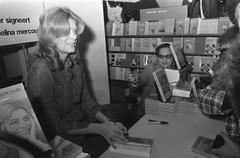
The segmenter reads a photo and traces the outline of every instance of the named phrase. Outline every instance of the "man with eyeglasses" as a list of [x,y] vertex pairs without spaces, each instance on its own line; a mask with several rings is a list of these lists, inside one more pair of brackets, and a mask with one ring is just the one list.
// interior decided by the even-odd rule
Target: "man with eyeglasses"
[[138,117],[140,117],[145,114],[145,98],[151,94],[158,94],[154,79],[152,73],[158,69],[161,68],[165,69],[166,68],[176,69],[176,67],[172,53],[170,49],[170,44],[172,43],[169,43],[165,42],[167,43],[162,43],[155,48],[155,50],[156,60],[150,63],[148,63],[141,73],[136,73],[132,75],[129,78],[128,77],[130,89],[131,88],[137,89],[135,88],[141,89],[141,98],[140,105],[138,108],[137,113]]

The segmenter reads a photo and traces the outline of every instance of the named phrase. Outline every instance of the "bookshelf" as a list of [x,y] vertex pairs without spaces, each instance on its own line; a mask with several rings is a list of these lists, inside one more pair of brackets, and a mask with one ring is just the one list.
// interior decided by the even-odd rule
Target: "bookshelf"
[[[195,77],[199,78],[204,77],[209,77],[208,69],[213,65],[213,53],[218,47],[217,41],[224,31],[231,26],[229,19],[225,18],[211,19],[198,19],[200,18],[191,19],[187,18],[183,19],[167,19],[155,21],[134,21],[121,25],[112,23],[112,26],[108,25],[111,23],[106,24],[106,28],[107,52],[108,56],[109,80],[111,81],[115,80],[114,85],[115,87],[119,81],[123,82],[127,82],[127,77],[123,76],[130,73],[130,69],[134,68],[140,73],[146,65],[154,59],[155,53],[155,46],[162,42],[172,42],[175,49],[181,48],[188,64],[192,66],[192,69],[190,73],[191,77]],[[180,24],[176,24],[178,20]],[[180,29],[179,25],[182,25]]]
[[[222,35],[220,34],[184,34],[180,35],[174,34],[164,34],[160,35],[121,35],[111,36],[107,36],[106,35],[107,39],[111,39],[128,38],[166,38],[168,37],[177,38],[192,37],[190,38],[203,37],[219,37]],[[144,54],[154,55],[155,52],[150,52],[149,50],[148,52],[136,51],[116,51],[107,49],[108,53],[121,54]],[[184,51],[184,55],[187,56],[203,56],[210,57],[213,55],[211,54],[193,53],[185,53]],[[110,65],[108,66],[114,67],[127,68],[131,68],[131,66],[114,65]],[[199,72],[193,71],[190,73],[202,75],[204,76],[207,76],[207,73],[203,72]],[[143,69],[143,67],[135,67],[138,69]]]

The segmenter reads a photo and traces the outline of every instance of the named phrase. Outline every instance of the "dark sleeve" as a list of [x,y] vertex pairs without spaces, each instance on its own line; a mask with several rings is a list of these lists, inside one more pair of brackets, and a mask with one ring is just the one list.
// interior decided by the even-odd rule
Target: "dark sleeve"
[[89,88],[86,80],[86,75],[83,69],[83,66],[80,65],[79,68],[80,66],[80,72],[82,73],[81,77],[82,83],[82,107],[84,111],[89,117],[90,121],[91,121],[95,120],[95,116],[98,111],[100,111],[101,107],[90,94],[89,92]]

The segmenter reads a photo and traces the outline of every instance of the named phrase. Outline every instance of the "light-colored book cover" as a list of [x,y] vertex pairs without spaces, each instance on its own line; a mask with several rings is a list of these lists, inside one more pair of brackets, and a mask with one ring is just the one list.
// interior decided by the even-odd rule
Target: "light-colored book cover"
[[188,34],[189,32],[189,27],[190,19],[188,18],[183,18],[181,19],[176,19],[175,26],[175,34]]
[[126,38],[125,43],[125,50],[128,52],[132,52],[133,48],[133,39],[131,38]]
[[183,50],[185,54],[193,54],[194,52],[195,43],[194,40],[196,39],[189,37],[188,38],[184,38],[183,46]]
[[199,24],[198,34],[217,34],[218,30],[218,18],[214,18],[216,19],[201,19],[200,23]]
[[174,34],[175,24],[175,19],[173,18],[168,18],[170,19],[165,19],[165,34]]
[[142,43],[141,52],[150,52],[150,42],[149,38],[142,38]]
[[125,23],[124,26],[124,35],[129,35],[129,23]]
[[141,51],[142,43],[141,41],[143,40],[140,38],[133,38],[133,46],[132,50],[135,52],[140,52]]
[[173,87],[172,91],[172,95],[175,96],[190,98],[192,89],[191,84],[191,83],[187,81],[185,82],[180,82],[176,84],[177,85]]
[[138,21],[137,24],[137,35],[147,35],[148,34],[149,22],[147,21]]
[[166,28],[165,24],[165,20],[163,19],[161,20],[159,20],[158,23],[158,27],[157,31],[158,29],[157,34],[161,35],[159,34],[165,34],[165,26]]
[[183,44],[184,38],[182,37],[174,37],[173,40],[172,44],[173,44],[174,49],[182,49],[183,48]]
[[229,17],[219,17],[218,24],[218,34],[223,34],[231,25],[231,23]]
[[109,37],[110,36],[112,35],[113,23],[114,22],[107,22],[106,25],[106,33]]
[[149,24],[149,28],[148,35],[157,35],[158,31],[158,21],[150,21]]
[[124,28],[124,24],[122,23],[113,22],[112,33],[113,36],[116,36],[123,35]]
[[218,39],[217,37],[206,37],[205,40],[205,49],[204,53],[207,54],[212,54],[216,51],[217,47],[217,43]]
[[190,26],[189,33],[192,34],[197,34],[198,33],[199,25],[199,24],[201,20],[200,18],[191,18],[190,21]]
[[137,35],[137,27],[138,21],[129,21],[129,35]]
[[169,84],[174,83],[175,83],[179,82],[180,78],[180,71],[178,70],[172,69],[168,69],[166,68],[165,70]]

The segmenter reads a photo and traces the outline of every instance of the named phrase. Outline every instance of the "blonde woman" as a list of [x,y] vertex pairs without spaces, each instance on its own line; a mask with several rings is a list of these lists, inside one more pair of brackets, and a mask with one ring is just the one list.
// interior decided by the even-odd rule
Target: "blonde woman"
[[120,123],[113,124],[112,121],[101,112],[101,106],[90,96],[86,81],[85,74],[81,60],[79,60],[80,50],[77,50],[78,42],[84,42],[84,39],[80,39],[81,34],[84,30],[84,24],[80,17],[68,8],[56,7],[44,11],[39,20],[40,25],[38,32],[38,49],[36,52],[36,57],[29,70],[27,88],[28,95],[34,107],[35,112],[45,133],[47,136],[48,140],[52,140],[55,136],[59,135],[83,147],[84,152],[90,153],[91,157],[98,157],[111,145],[115,147],[114,142],[126,143],[126,140],[123,134],[127,132],[126,128]]

